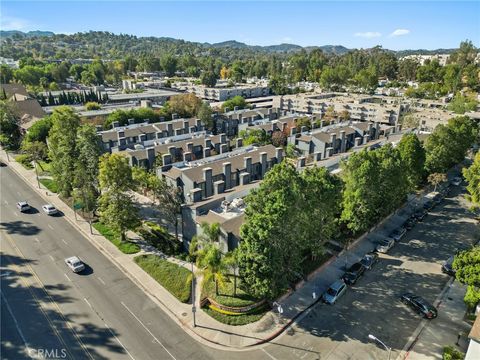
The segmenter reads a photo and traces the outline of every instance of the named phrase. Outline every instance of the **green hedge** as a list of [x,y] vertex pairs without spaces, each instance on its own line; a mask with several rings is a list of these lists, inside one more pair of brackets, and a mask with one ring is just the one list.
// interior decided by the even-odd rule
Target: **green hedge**
[[58,187],[56,183],[53,179],[49,179],[43,178],[44,179],[39,179],[40,183],[45,186],[48,190],[54,193],[57,193],[58,191]]
[[173,263],[167,261],[156,255],[139,255],[134,258],[134,261],[146,272],[161,285],[179,300],[184,303],[189,301],[191,293],[191,272],[185,268]]
[[443,351],[443,355],[442,359],[445,360],[463,360],[464,358],[464,354],[452,346],[446,346]]
[[136,244],[128,241],[122,242],[120,236],[111,229],[106,225],[100,222],[97,222],[92,224],[92,225],[97,231],[111,242],[121,251],[126,254],[132,254],[140,252],[140,247]]
[[15,160],[27,169],[33,169],[33,167],[31,163],[31,159],[29,155],[25,154],[22,154],[15,157]]
[[170,256],[178,255],[182,253],[182,247],[180,242],[175,239],[165,228],[155,223],[151,222],[145,222],[138,232],[142,237],[143,239],[163,253]]
[[258,321],[263,317],[268,310],[268,306],[266,305],[257,309],[253,312],[248,314],[236,315],[229,315],[221,313],[210,308],[202,308],[206,313],[216,320],[225,324],[236,326],[244,325]]

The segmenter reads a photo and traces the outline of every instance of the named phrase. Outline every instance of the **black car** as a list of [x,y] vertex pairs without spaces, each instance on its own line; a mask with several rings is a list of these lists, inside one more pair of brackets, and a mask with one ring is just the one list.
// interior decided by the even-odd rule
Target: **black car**
[[409,231],[410,230],[414,227],[416,223],[416,219],[415,219],[412,217],[411,217],[403,224],[404,228]]
[[425,217],[427,215],[427,211],[423,209],[424,210],[418,210],[411,216],[417,221],[422,221]]
[[454,257],[452,255],[442,266],[442,272],[450,276],[455,276],[456,272],[453,268],[452,264],[453,264]]
[[373,266],[378,260],[378,254],[375,252],[372,252],[365,254],[363,258],[361,259],[360,263],[364,266],[366,270],[370,270]]
[[358,263],[353,264],[345,273],[342,277],[342,278],[346,284],[350,285],[354,285],[360,277],[364,272],[365,268],[360,262],[356,262]]
[[435,205],[435,204],[432,200],[428,200],[423,204],[423,208],[428,211],[429,210],[431,210]]
[[393,240],[398,241],[402,239],[405,235],[407,231],[406,228],[402,227],[399,228],[394,230],[389,236],[389,237],[395,239]]
[[414,309],[418,313],[428,319],[432,319],[437,317],[438,312],[436,308],[421,297],[413,294],[414,293],[406,293],[401,296],[401,300],[404,304],[408,305]]
[[443,198],[442,194],[439,193],[437,194],[433,197],[433,201],[437,204],[440,204],[442,202]]

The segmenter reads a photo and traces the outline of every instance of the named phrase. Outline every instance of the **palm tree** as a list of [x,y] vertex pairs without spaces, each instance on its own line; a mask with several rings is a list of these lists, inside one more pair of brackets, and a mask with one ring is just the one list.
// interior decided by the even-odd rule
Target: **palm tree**
[[217,223],[209,224],[206,222],[202,222],[200,226],[202,230],[200,234],[196,235],[193,237],[189,247],[189,254],[192,259],[194,259],[199,249],[209,244],[218,244],[220,235],[220,225]]
[[225,266],[229,268],[229,269],[233,268],[234,282],[234,292],[233,296],[236,297],[237,283],[238,260],[239,255],[238,248],[234,249],[234,250],[227,253],[223,260],[225,264]]
[[222,257],[222,254],[215,244],[210,243],[206,245],[201,249],[197,251],[196,256],[197,254],[196,262],[197,266],[200,270],[204,277],[204,281],[214,280],[215,284],[215,291],[218,296],[218,287],[219,283],[222,284],[226,281],[225,280],[226,264]]

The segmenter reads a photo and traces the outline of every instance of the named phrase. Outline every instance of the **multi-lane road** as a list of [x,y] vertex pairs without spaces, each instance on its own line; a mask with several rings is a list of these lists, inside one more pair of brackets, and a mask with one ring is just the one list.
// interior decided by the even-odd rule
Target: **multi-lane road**
[[[0,215],[1,257],[1,359],[14,359],[43,358],[72,359],[235,359],[266,360],[295,359],[383,359],[387,354],[382,348],[368,341],[367,333],[372,332],[387,341],[397,356],[422,320],[397,301],[398,292],[411,289],[420,292],[431,301],[437,297],[449,278],[440,273],[440,264],[461,245],[473,241],[475,225],[458,190],[412,231],[372,270],[334,306],[319,305],[292,330],[260,349],[238,352],[226,352],[198,343],[187,334],[146,295],[67,221],[62,216],[50,217],[42,212],[43,199],[8,167],[1,167],[0,172],[1,183]],[[84,274],[74,274],[64,265],[64,258],[73,255],[80,256],[89,266]],[[27,214],[19,213],[15,206],[18,200],[26,200],[38,210]]]

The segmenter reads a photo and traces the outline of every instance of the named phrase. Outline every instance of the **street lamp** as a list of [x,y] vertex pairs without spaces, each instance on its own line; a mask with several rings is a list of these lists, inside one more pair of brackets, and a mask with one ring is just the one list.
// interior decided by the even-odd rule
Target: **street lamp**
[[381,344],[388,352],[388,360],[390,360],[391,352],[392,349],[386,345],[386,344],[376,337],[374,335],[370,334],[368,336],[369,339],[377,342]]
[[195,315],[196,311],[195,302],[195,294],[194,281],[195,281],[193,265],[193,260],[191,263],[192,281],[192,309],[193,323],[193,327],[196,327],[196,319]]

